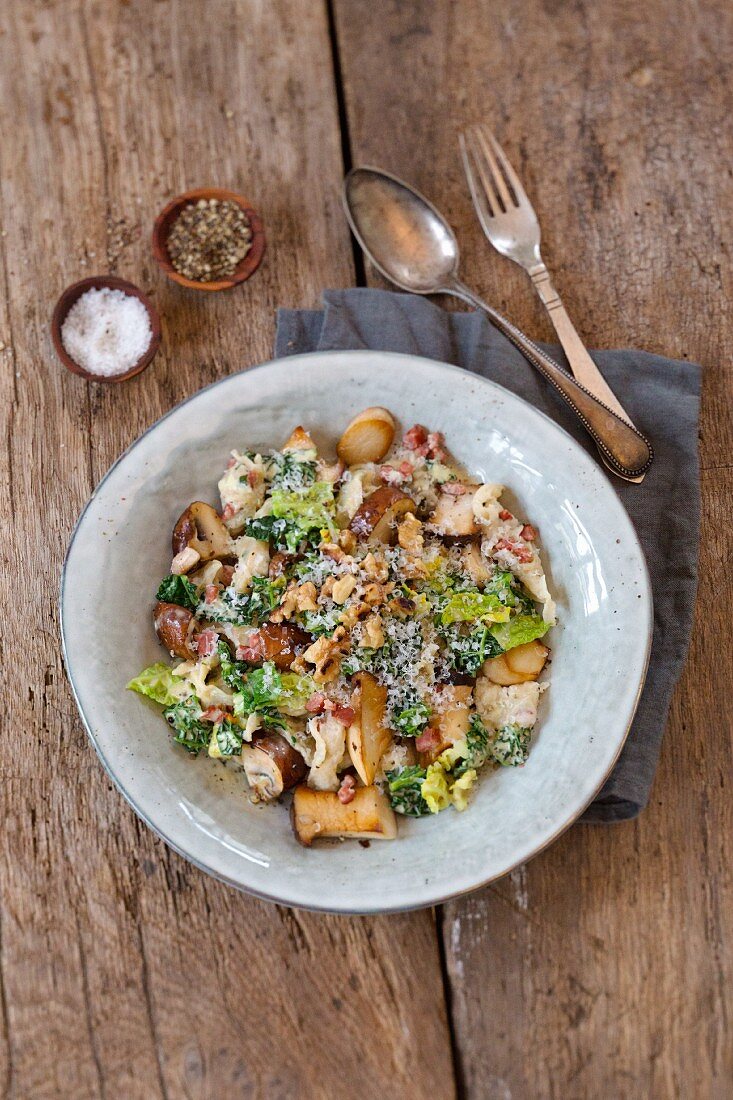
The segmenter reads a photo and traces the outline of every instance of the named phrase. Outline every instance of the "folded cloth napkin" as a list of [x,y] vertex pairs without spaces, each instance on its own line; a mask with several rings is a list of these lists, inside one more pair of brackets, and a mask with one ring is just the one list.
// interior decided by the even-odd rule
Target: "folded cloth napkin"
[[[654,597],[654,638],[647,680],[631,731],[615,769],[581,820],[592,822],[613,822],[635,817],[647,804],[673,689],[683,666],[689,641],[696,588],[700,503],[697,447],[701,370],[697,365],[632,350],[594,351],[593,357],[630,415],[654,442],[655,461],[641,486],[611,480],[634,523],[648,561]],[[504,386],[552,417],[594,456],[598,453],[575,417],[544,380],[482,313],[448,313],[423,298],[362,288],[324,292],[324,310],[279,310],[277,326],[276,357],[321,350],[370,349],[408,353],[458,365]],[[563,366],[567,363],[557,346],[546,348]]]

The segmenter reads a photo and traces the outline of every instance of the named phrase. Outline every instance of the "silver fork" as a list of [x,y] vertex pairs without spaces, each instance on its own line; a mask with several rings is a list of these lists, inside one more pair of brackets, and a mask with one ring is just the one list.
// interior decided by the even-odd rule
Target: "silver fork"
[[[541,231],[535,212],[518,177],[497,141],[488,129],[478,126],[459,136],[461,154],[475,210],[485,234],[497,251],[517,263],[526,270],[550,317],[574,375],[590,392],[629,424],[634,425],[588,353],[569,317],[554,286],[540,253]],[[628,480],[641,483],[643,475]]]

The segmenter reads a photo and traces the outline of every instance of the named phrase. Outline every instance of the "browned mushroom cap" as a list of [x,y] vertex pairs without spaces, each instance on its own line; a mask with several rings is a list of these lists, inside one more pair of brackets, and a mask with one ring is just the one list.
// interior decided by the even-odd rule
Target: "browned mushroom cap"
[[350,523],[350,529],[359,540],[371,543],[387,543],[394,542],[396,538],[396,525],[398,517],[409,511],[414,513],[416,509],[415,502],[406,494],[394,486],[384,485],[372,492],[360,506]]
[[193,616],[192,611],[175,604],[159,602],[154,607],[154,625],[157,636],[163,645],[173,654],[185,660],[191,659],[192,652],[188,644],[188,639]]
[[172,548],[174,556],[179,554],[188,547],[196,551],[203,562],[215,559],[231,559],[235,557],[231,537],[225,525],[213,507],[201,501],[194,501],[181,515],[175,525],[172,536]]
[[342,461],[348,465],[381,461],[387,453],[393,441],[396,425],[392,414],[384,407],[371,407],[364,410],[351,420],[337,444],[337,454]]
[[257,798],[264,801],[271,801],[279,797],[284,791],[293,787],[303,779],[307,770],[303,757],[278,733],[269,732],[259,736],[255,735],[251,745],[244,745],[242,751],[242,764],[249,784]]
[[311,639],[308,634],[295,624],[287,623],[278,624],[267,622],[259,630],[263,661],[272,661],[279,670],[288,670],[296,658],[300,656],[311,643]]

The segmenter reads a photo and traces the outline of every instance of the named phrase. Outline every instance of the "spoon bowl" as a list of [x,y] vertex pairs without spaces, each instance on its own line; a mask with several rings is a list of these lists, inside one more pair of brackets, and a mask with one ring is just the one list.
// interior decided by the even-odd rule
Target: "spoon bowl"
[[344,195],[347,216],[352,230],[360,245],[383,275],[403,290],[424,295],[446,289],[456,278],[459,260],[458,244],[450,227],[428,200],[395,177],[381,170],[369,167],[359,167],[350,171],[345,180]]

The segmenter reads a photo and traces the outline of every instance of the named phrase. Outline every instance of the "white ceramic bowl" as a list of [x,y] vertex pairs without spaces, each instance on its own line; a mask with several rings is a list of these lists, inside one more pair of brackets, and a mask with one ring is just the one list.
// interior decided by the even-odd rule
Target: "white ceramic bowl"
[[[61,602],[63,644],[70,681],[89,735],[108,772],[137,813],[173,848],[208,872],[241,889],[284,904],[340,912],[386,912],[428,905],[476,888],[529,859],[559,835],[585,808],[612,769],[632,720],[646,670],[652,625],[651,595],[644,558],[632,525],[600,466],[548,418],[502,388],[456,368],[413,357],[375,352],[331,352],[288,358],[222,380],[177,407],[142,436],[109,471],[86,506],[72,538],[63,574]],[[231,448],[279,447],[296,424],[304,423],[328,452],[352,414],[373,403],[389,407],[405,427],[417,421],[444,432],[449,449],[478,477],[507,485],[509,506],[538,527],[560,623],[548,636],[553,662],[528,765],[485,774],[467,813],[448,811],[429,819],[399,819],[399,839],[363,847],[351,842],[305,850],[292,837],[286,806],[252,806],[242,776],[205,758],[195,760],[171,743],[159,707],[124,689],[131,676],[163,655],[152,630],[151,611],[155,588],[170,566],[170,532],[177,516],[192,499],[216,500],[216,483]]]

